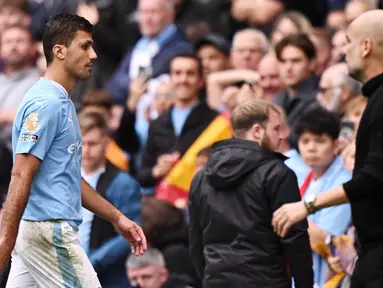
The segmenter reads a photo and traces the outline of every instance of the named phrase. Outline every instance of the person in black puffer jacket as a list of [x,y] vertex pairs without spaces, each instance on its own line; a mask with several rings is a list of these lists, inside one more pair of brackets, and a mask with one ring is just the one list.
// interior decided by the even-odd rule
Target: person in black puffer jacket
[[285,157],[281,154],[270,152],[279,146],[282,132],[280,115],[276,106],[269,102],[258,100],[250,100],[239,105],[233,112],[231,119],[235,139],[224,140],[213,145],[213,151],[207,165],[193,179],[189,194],[190,232],[190,248],[194,267],[202,280],[204,288],[228,287],[233,288],[255,288],[262,287],[285,288],[291,287],[291,275],[294,279],[296,288],[304,288],[313,287],[312,255],[307,230],[308,225],[306,220],[294,226],[285,238],[281,238],[274,232],[271,224],[273,212],[283,204],[299,200],[300,196],[295,173],[284,164]]

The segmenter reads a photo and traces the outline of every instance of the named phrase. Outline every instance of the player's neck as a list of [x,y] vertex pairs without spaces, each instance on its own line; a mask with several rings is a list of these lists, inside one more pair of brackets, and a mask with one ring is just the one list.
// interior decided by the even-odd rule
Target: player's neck
[[59,84],[64,87],[68,94],[69,96],[78,81],[75,78],[71,77],[61,69],[58,69],[58,67],[51,66],[49,67],[48,67],[46,72],[44,76],[44,78],[58,83]]

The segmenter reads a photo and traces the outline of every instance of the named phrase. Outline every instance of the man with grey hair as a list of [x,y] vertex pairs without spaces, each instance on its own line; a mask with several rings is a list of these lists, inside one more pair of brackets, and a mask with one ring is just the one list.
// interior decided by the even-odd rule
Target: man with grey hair
[[167,280],[169,276],[168,270],[166,269],[164,257],[160,251],[154,248],[150,248],[140,257],[133,257],[130,255],[127,260],[126,265],[127,273],[130,284],[134,287],[147,288],[161,288]]
[[383,287],[383,224],[381,220],[383,216],[382,204],[383,200],[383,183],[382,179],[383,171],[383,119],[382,114],[383,100],[382,96],[383,86],[383,55],[382,50],[383,36],[381,32],[383,28],[383,10],[374,10],[365,13],[360,16],[349,25],[347,32],[347,43],[344,49],[345,56],[350,76],[363,83],[363,95],[368,98],[367,106],[361,118],[356,139],[355,165],[352,180],[305,200],[294,203],[286,204],[273,213],[272,225],[277,234],[283,237],[288,233],[290,227],[306,218],[310,214],[316,213],[320,210],[349,202],[351,206],[353,223],[358,237],[358,257],[352,277],[350,288],[378,288]]
[[107,88],[109,92],[118,104],[123,104],[129,96],[130,86],[132,82],[144,83],[140,86],[145,86],[148,80],[157,78],[158,76],[169,73],[169,62],[175,55],[193,51],[193,48],[182,31],[175,25],[175,13],[173,1],[167,0],[138,0],[138,19],[140,30],[142,37],[136,44],[133,49],[127,52],[121,64],[112,77]]
[[248,69],[257,71],[259,63],[262,58],[268,51],[269,47],[269,43],[264,33],[259,30],[255,29],[245,29],[240,31],[239,31],[234,35],[233,40],[231,54],[231,64],[234,69]]
[[174,279],[170,279],[163,254],[159,250],[155,248],[150,248],[140,257],[133,256],[132,254],[127,258],[126,265],[127,275],[130,283],[132,287],[147,288],[191,288],[191,287]]
[[317,99],[321,106],[323,106],[326,110],[342,115],[344,114],[347,103],[355,97],[361,94],[361,83],[355,80],[348,76],[348,69],[346,63],[340,63],[327,68],[324,72],[321,78],[320,84],[320,88],[317,95]]

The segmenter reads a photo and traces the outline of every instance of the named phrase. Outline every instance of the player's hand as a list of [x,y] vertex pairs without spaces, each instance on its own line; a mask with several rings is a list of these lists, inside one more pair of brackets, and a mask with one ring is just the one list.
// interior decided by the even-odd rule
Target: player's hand
[[142,229],[140,226],[123,215],[121,215],[118,220],[114,225],[116,229],[123,237],[127,239],[131,247],[132,253],[138,256],[143,254],[147,249],[147,241]]
[[288,232],[290,227],[306,218],[308,216],[308,212],[306,208],[304,203],[301,201],[284,205],[274,212],[272,222],[273,227],[275,232],[281,237],[285,237]]
[[14,244],[11,242],[4,239],[0,238],[0,271],[4,270],[7,265],[9,262],[13,248],[14,248]]

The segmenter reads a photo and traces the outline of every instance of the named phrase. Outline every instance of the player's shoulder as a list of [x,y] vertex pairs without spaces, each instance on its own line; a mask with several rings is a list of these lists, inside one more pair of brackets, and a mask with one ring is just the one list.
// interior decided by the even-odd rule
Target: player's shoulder
[[21,106],[22,110],[45,110],[47,109],[53,113],[57,113],[60,109],[62,105],[60,98],[60,92],[57,87],[56,87],[49,81],[42,79],[40,79],[27,93],[24,98],[24,100]]

